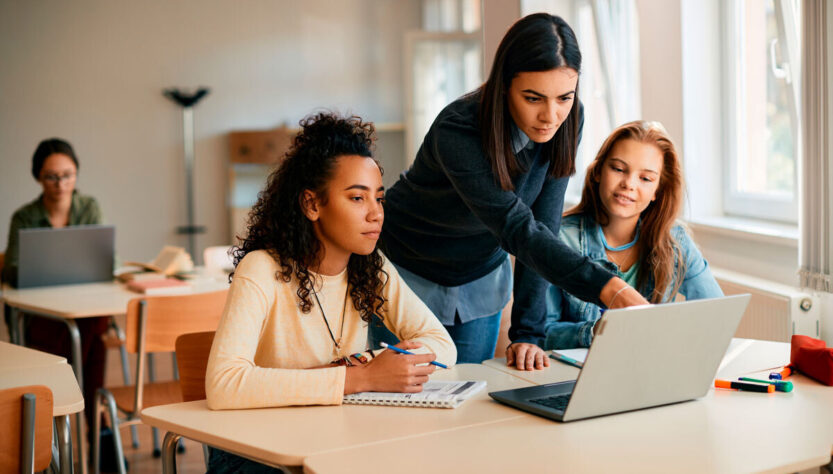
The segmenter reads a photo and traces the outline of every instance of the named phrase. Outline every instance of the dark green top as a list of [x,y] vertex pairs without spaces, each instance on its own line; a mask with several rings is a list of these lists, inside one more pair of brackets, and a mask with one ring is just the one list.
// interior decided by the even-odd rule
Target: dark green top
[[[43,194],[38,198],[18,209],[13,215],[11,220],[2,275],[2,280],[16,286],[19,248],[18,239],[18,231],[22,229],[52,227],[47,211],[43,203]],[[74,190],[70,209],[68,226],[83,225],[96,225],[102,223],[102,214],[99,206],[95,198],[83,195]]]

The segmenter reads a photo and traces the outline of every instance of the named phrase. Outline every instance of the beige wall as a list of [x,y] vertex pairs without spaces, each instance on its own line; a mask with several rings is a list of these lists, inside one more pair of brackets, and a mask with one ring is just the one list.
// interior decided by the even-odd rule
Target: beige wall
[[[234,129],[269,128],[284,122],[292,124],[319,106],[354,112],[376,122],[403,122],[401,52],[403,31],[420,26],[419,7],[417,0],[304,0],[245,0],[237,1],[197,0],[122,2],[103,0],[43,0],[35,2],[0,2],[0,232],[0,250],[5,246],[9,218],[16,208],[38,196],[39,187],[29,174],[31,155],[40,139],[53,136],[67,138],[74,146],[82,164],[77,188],[99,199],[107,221],[117,226],[117,251],[123,259],[150,260],[165,243],[185,245],[185,240],[173,230],[185,220],[183,181],[181,110],[161,94],[162,88],[208,86],[213,92],[196,107],[196,222],[208,227],[208,233],[198,239],[198,247],[228,243],[227,182],[227,133]],[[391,173],[397,164],[384,163]]]

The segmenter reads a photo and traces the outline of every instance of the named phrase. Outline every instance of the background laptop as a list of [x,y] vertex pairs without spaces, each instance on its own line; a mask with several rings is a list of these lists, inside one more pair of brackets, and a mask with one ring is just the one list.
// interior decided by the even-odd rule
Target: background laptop
[[115,227],[111,226],[91,225],[87,226],[70,226],[58,229],[48,228],[22,229],[19,234],[18,288],[25,288],[42,286],[110,281],[113,279],[114,262]]
[[488,393],[495,400],[531,413],[559,421],[569,421],[674,403],[702,397],[708,392],[720,363],[745,311],[751,295],[744,294],[711,299],[610,310],[606,312],[577,380]]

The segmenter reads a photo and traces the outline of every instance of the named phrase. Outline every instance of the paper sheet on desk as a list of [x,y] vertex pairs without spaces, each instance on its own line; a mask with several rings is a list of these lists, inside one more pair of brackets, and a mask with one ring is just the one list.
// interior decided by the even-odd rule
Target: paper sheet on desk
[[584,364],[588,353],[588,348],[576,348],[574,349],[562,349],[552,350],[552,352],[571,358]]
[[718,369],[716,378],[729,379],[753,373],[782,367],[790,362],[790,343],[784,343],[749,339],[733,338]]

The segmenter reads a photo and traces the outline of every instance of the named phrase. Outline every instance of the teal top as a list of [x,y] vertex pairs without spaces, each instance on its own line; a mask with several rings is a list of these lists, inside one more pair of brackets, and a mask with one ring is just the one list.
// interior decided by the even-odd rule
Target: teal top
[[637,277],[639,270],[640,262],[636,262],[625,272],[619,271],[619,275],[626,283],[632,287],[637,288]]

